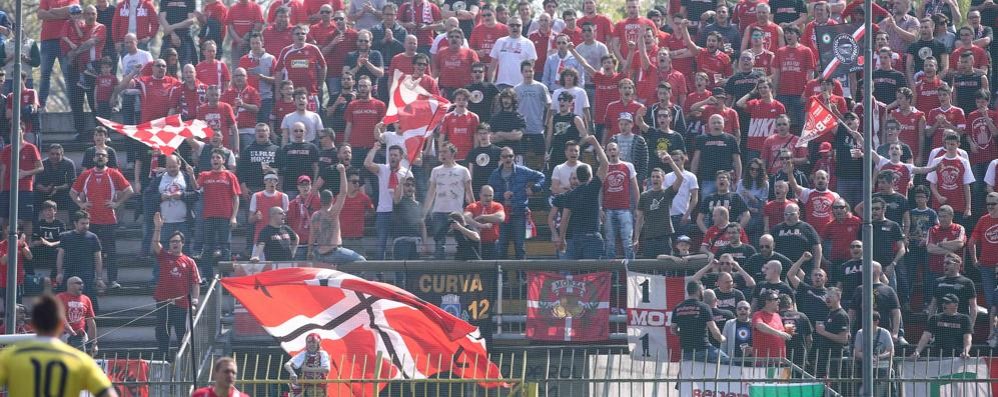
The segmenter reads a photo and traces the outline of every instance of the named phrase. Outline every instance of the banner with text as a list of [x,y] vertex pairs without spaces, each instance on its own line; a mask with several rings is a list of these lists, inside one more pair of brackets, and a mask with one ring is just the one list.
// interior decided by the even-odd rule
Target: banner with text
[[[651,396],[658,397],[740,397],[777,396],[822,397],[824,389],[823,385],[804,384],[782,385],[767,383],[782,379],[789,379],[789,369],[746,366],[726,365],[690,361],[666,362],[634,359],[629,354],[612,355],[593,355],[589,357],[589,378],[593,380],[590,384],[590,395],[609,397]],[[603,384],[596,380],[607,380]],[[629,381],[620,382],[621,378]]]
[[435,305],[475,326],[479,327],[483,336],[491,337],[494,326],[491,316],[495,309],[497,277],[496,270],[464,272],[459,269],[448,272],[435,272],[407,271],[406,275],[407,285],[406,289],[422,299]]
[[[987,360],[983,358],[946,358],[942,359],[922,359],[915,361],[905,360],[900,363],[900,378],[910,380],[902,383],[905,396],[960,397],[987,397],[992,396],[992,390],[987,381],[969,382],[967,380],[988,380],[990,374]],[[933,381],[924,381],[929,378]]]
[[670,359],[669,346],[678,346],[678,338],[667,330],[673,308],[685,299],[685,277],[668,277],[628,271],[627,276],[627,330],[629,351],[634,359],[663,361]]

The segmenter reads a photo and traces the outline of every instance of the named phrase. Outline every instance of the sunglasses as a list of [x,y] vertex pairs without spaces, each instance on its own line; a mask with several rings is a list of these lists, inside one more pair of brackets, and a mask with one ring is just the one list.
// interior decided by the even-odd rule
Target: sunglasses
[[336,21],[343,21],[344,19],[344,17],[333,17],[332,19]]
[[848,207],[844,205],[833,205],[832,208],[835,209],[845,209]]
[[350,180],[349,183],[354,184],[360,184],[361,181],[359,180]]
[[998,205],[998,202],[987,202],[986,205],[989,206],[993,206]]
[[320,14],[330,14],[333,12],[329,11],[320,11]]
[[512,158],[515,156],[513,155],[501,155],[501,158]]
[[850,248],[862,248],[862,245],[851,245]]

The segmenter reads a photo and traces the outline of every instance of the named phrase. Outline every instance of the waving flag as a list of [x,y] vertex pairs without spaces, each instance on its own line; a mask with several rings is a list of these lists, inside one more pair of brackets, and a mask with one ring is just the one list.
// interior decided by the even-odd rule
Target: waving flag
[[815,26],[815,33],[820,60],[823,67],[821,74],[822,78],[829,78],[843,76],[856,71],[862,71],[864,61],[865,47],[863,37],[865,33],[865,28],[861,22],[852,24],[843,24],[819,26]]
[[413,162],[422,150],[426,138],[430,137],[442,120],[447,111],[450,102],[444,97],[430,93],[420,85],[418,80],[404,74],[400,71],[396,70],[392,80],[391,95],[384,120],[384,124],[398,123],[397,128],[403,132],[405,147],[409,162]]
[[558,273],[529,271],[527,275],[528,282],[527,303],[526,337],[532,340],[581,342],[586,341],[604,341],[609,339],[609,304],[611,277],[610,272],[603,272],[578,275],[563,275]]
[[[399,288],[386,284],[368,281],[339,271],[314,268],[287,268],[241,277],[223,279],[222,283],[281,345],[291,356],[306,349],[306,336],[315,332],[322,338],[321,346],[331,357],[330,379],[374,379],[375,374],[381,379],[421,379],[445,372],[467,379],[499,379],[499,368],[490,362],[484,341],[473,326]],[[327,395],[373,396],[385,385],[379,383],[377,391],[373,382],[329,383]],[[486,383],[483,387],[499,387],[500,383]]]
[[804,124],[801,135],[797,143],[796,147],[806,147],[808,143],[828,133],[836,130],[838,126],[838,118],[832,114],[830,110],[820,101],[814,100],[809,101]]
[[98,117],[97,120],[109,128],[134,139],[152,148],[157,148],[165,155],[171,155],[185,139],[196,137],[206,140],[214,135],[213,130],[202,120],[196,120],[182,121],[181,115],[177,114],[136,125],[126,125]]

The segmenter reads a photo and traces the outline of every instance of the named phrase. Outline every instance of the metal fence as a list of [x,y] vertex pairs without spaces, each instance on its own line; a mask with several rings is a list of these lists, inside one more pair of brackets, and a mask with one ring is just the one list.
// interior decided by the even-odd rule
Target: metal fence
[[189,384],[192,388],[196,384],[205,384],[210,380],[209,373],[214,359],[217,355],[215,350],[217,338],[221,331],[221,319],[222,313],[223,289],[217,276],[211,283],[202,297],[200,304],[196,309],[193,318],[193,331],[189,330],[182,341],[173,361],[173,381]]

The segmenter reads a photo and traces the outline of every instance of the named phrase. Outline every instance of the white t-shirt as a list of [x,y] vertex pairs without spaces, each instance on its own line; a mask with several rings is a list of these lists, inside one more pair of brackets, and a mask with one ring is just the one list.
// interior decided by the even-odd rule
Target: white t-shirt
[[573,113],[580,117],[585,118],[585,109],[590,107],[588,96],[585,90],[579,87],[574,87],[570,89],[562,88],[555,89],[552,96],[551,110],[556,113],[559,111],[559,103],[558,99],[561,92],[567,91],[574,96],[574,104]]
[[[683,215],[689,209],[689,205],[691,194],[698,194],[699,187],[696,175],[689,171],[683,169],[683,175],[684,179],[682,184],[673,200],[670,212],[670,216]],[[664,177],[663,188],[667,188],[673,185],[676,178],[675,174],[671,172]]]
[[[945,156],[941,152],[945,152],[945,148],[939,147],[931,150],[928,158],[928,162],[931,166],[933,160],[940,157]],[[967,152],[961,148],[957,148],[958,156],[969,160],[969,156]]]
[[[387,164],[377,164],[379,170],[378,174],[379,192],[384,192],[384,194],[379,194],[378,197],[377,212],[391,212],[393,208],[393,195],[386,192],[389,192],[390,168]],[[409,169],[401,165],[400,167],[396,172],[396,176],[399,184],[404,183],[405,179],[413,176]]]
[[305,136],[305,142],[312,142],[315,140],[317,132],[324,128],[321,118],[317,113],[306,110],[304,114],[300,114],[296,111],[288,114],[283,118],[281,125],[282,130],[286,130],[290,132],[292,125],[296,122],[301,122],[305,124],[306,131]]
[[[295,368],[299,368],[303,373],[298,375],[305,379],[312,379],[312,377],[304,373],[306,369],[302,366],[306,364],[306,359],[309,354],[308,350],[305,350],[292,357],[290,361]],[[326,371],[329,371],[331,365],[329,355],[326,351],[320,349],[314,354],[317,354],[319,359],[317,363],[309,363],[309,368],[316,369],[322,369]]]
[[383,147],[385,158],[387,158],[389,148],[396,145],[402,148],[403,156],[400,165],[404,168],[410,168],[409,158],[407,152],[405,141],[406,137],[390,131],[385,133],[382,135],[384,142],[384,147]]
[[[964,168],[962,184],[968,185],[976,181],[975,177],[968,159],[964,157],[959,156],[956,158],[960,160]],[[939,171],[933,171],[926,175],[926,180],[931,183],[938,183],[938,177]],[[926,167],[934,167],[946,156],[939,156],[941,157],[932,158]]]
[[[446,32],[437,35],[434,39],[429,51],[431,55],[436,55],[439,51],[442,44],[446,42],[447,38],[447,33]],[[467,40],[463,40],[461,48],[469,48]]]
[[498,61],[495,84],[503,84],[511,86],[515,86],[524,80],[520,71],[520,65],[522,61],[538,59],[533,42],[522,36],[515,39],[511,37],[507,36],[497,40],[490,53],[490,57]]
[[585,163],[577,162],[574,166],[563,163],[555,166],[551,176],[552,181],[558,181],[561,187],[567,190],[569,189],[571,184],[570,180],[572,175],[576,173],[576,168]]
[[432,208],[432,212],[438,213],[463,212],[465,196],[465,189],[466,183],[470,183],[471,179],[470,171],[466,167],[456,164],[450,168],[444,165],[437,166],[432,170],[429,182],[435,189],[435,196]]
[[[173,199],[160,202],[160,210],[164,223],[176,223],[186,221],[187,211],[187,204],[181,199]],[[183,192],[186,188],[186,181],[183,174],[178,172],[177,176],[171,176],[165,172],[158,187],[159,194],[174,194],[178,192]]]
[[995,167],[998,166],[998,159],[996,159],[991,162],[988,166],[984,180],[988,185],[994,187],[995,185],[995,171],[996,173]]

